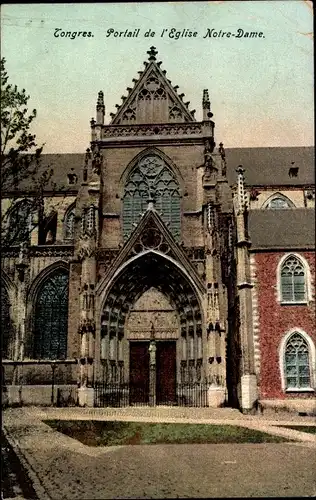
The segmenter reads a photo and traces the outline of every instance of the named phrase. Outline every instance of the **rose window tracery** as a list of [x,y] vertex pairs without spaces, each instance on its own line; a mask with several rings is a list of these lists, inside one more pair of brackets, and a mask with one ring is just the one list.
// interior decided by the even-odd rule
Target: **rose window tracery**
[[181,219],[180,208],[180,187],[174,174],[163,160],[154,154],[141,159],[131,173],[125,186],[123,202],[123,229],[124,239],[128,238],[146,210],[148,205],[148,201],[153,199],[155,203],[155,208],[162,218],[164,222],[177,239],[180,235],[180,223]]

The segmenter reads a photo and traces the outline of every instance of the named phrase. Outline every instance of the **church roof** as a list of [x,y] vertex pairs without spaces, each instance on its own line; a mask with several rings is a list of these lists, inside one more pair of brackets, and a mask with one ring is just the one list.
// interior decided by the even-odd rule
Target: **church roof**
[[[236,173],[236,168],[241,164],[245,170],[244,175],[247,186],[297,186],[314,185],[315,181],[314,164],[315,164],[314,151],[314,147],[294,147],[248,148],[229,148],[225,149],[227,165],[227,174],[229,185],[235,184],[237,180]],[[82,180],[82,176],[85,154],[43,154],[41,158],[41,164],[40,171],[44,171],[49,168],[53,169],[54,173],[51,181],[47,187],[48,191],[52,189],[54,182],[56,191],[61,190],[67,192],[78,192]],[[28,190],[32,187],[32,183],[30,179],[26,179],[21,183],[20,191]],[[76,174],[78,181],[74,184],[69,184],[68,174]],[[297,177],[289,176],[289,169],[298,167]],[[181,171],[181,165],[178,166]]]
[[[227,167],[227,174],[228,180],[231,185],[236,183],[236,169],[240,164],[245,170],[244,174],[246,185],[255,186],[284,186],[314,184],[315,180],[314,166],[315,160],[314,147],[271,147],[249,148],[225,148]],[[290,168],[298,168],[297,176],[289,176]]]
[[295,209],[265,210],[253,210],[249,211],[249,234],[252,245],[251,250],[261,249],[265,250],[269,249],[273,250],[280,249],[315,249],[315,214],[314,209],[297,208]]
[[[46,186],[46,191],[59,191],[61,190],[67,192],[71,191],[76,192],[78,191],[82,181],[83,169],[85,158],[85,154],[69,154],[61,153],[59,154],[42,154],[38,171],[38,176],[51,169],[53,170],[53,174],[50,180]],[[21,181],[18,191],[21,192],[25,191],[30,192],[33,186],[33,182],[30,178],[26,178]],[[76,175],[76,182],[70,185],[68,175]]]

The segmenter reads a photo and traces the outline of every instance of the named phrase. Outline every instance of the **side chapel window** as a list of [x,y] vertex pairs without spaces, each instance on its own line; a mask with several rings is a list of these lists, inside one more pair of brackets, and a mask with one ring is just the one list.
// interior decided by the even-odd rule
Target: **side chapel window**
[[59,269],[50,275],[44,282],[39,290],[35,306],[34,344],[34,359],[62,359],[66,358],[67,348],[68,312],[68,273],[64,270]]
[[288,339],[285,348],[285,359],[284,361],[285,371],[286,389],[298,389],[311,388],[310,363],[309,348],[307,342],[302,335],[296,332]]
[[281,195],[276,195],[271,198],[265,205],[265,208],[270,209],[287,209],[295,207],[293,203],[286,196],[279,194]]
[[163,220],[176,239],[180,237],[181,214],[180,207],[180,189],[176,177],[163,160],[157,156],[153,155],[149,155],[140,160],[129,176],[125,185],[123,203],[123,233],[125,241],[129,237],[135,227],[139,222],[141,217],[147,208],[149,198],[153,197],[155,201],[155,208],[161,216]]
[[306,275],[305,268],[303,264],[297,257],[293,256],[289,256],[284,262],[281,268],[281,302],[306,302],[307,298],[306,287]]
[[31,232],[34,226],[33,223],[33,217],[35,213],[34,207],[31,201],[26,200],[22,200],[17,202],[13,208],[10,215],[9,232],[9,240],[14,244],[19,244],[25,242],[29,242],[30,238]]

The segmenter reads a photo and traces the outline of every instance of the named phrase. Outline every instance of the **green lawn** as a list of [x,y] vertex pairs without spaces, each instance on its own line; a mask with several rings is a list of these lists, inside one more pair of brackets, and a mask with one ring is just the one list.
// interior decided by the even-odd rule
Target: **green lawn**
[[80,441],[84,444],[90,446],[138,445],[157,444],[175,444],[210,443],[214,444],[223,443],[275,443],[286,442],[290,440],[281,437],[275,436],[262,432],[232,425],[185,424],[179,423],[150,423],[136,422],[73,420],[46,420],[44,422],[54,429]]
[[311,425],[309,426],[293,425],[289,425],[291,426],[285,425],[287,426],[282,426],[282,427],[308,433],[315,434],[316,434],[316,426]]

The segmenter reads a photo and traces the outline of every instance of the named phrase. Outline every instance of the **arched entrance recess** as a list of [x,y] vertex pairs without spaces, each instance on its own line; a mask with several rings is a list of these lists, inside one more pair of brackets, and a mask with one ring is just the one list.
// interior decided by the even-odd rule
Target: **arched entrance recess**
[[202,343],[202,313],[197,293],[187,277],[173,262],[156,252],[148,252],[131,261],[119,274],[107,294],[102,311],[101,324],[101,363],[103,367],[103,378],[109,382],[128,381],[141,387],[146,391],[149,387],[149,352],[150,340],[156,340],[156,373],[157,403],[170,403],[176,396],[176,382],[201,381],[203,360]]

